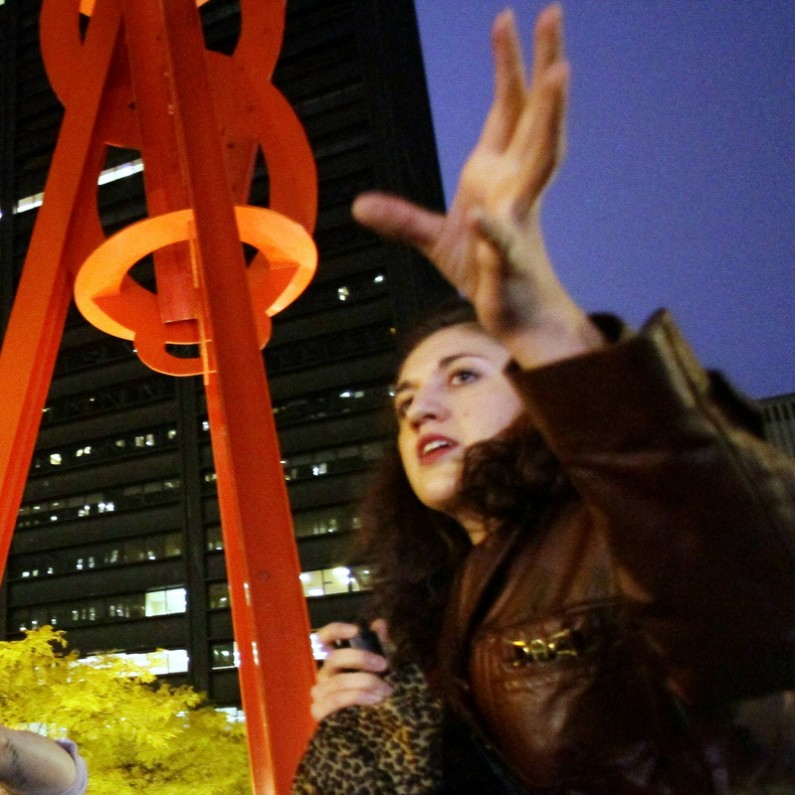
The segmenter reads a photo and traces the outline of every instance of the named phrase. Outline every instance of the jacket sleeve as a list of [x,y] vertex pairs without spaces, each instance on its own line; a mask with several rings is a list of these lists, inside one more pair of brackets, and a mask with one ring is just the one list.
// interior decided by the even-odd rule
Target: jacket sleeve
[[668,314],[661,311],[637,334],[591,354],[514,376],[526,398],[532,419],[563,465],[609,543],[621,595],[649,651],[662,663],[668,687],[687,702],[739,699],[795,687],[795,463],[763,441],[741,421],[749,412],[723,381],[712,379],[700,366]]

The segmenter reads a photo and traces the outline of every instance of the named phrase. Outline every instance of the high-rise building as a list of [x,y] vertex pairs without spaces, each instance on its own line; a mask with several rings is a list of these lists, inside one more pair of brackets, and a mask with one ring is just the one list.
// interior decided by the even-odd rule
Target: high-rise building
[[[442,206],[441,188],[413,0],[288,0],[286,35],[274,80],[305,125],[318,167],[320,206],[316,237],[321,259],[317,275],[305,294],[277,318],[265,356],[312,624],[355,615],[362,607],[368,571],[345,567],[356,516],[356,501],[389,435],[385,409],[393,363],[394,333],[414,310],[437,299],[448,290],[428,265],[406,249],[381,242],[352,223],[348,207],[356,194],[370,187],[388,188],[431,206]],[[236,704],[238,692],[214,472],[201,379],[160,376],[139,363],[130,343],[98,332],[72,310],[67,322],[4,579],[0,629],[5,638],[46,623],[67,631],[67,639],[84,654],[110,649],[139,653],[166,648],[171,673],[206,691],[220,704]],[[0,320],[5,328],[63,112],[41,67],[37,23],[40,0],[5,0],[0,9]],[[98,191],[103,226],[109,234],[146,214],[139,153],[112,149]],[[240,23],[237,0],[211,0],[201,8],[208,48],[230,52]],[[251,203],[262,203],[267,193],[267,174],[258,164]]]
[[763,416],[765,435],[768,441],[790,455],[795,457],[795,393],[766,398],[759,401]]

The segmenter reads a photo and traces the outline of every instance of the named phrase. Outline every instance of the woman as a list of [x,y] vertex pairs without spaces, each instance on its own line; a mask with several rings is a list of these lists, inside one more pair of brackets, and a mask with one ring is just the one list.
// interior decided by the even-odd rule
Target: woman
[[[335,645],[356,635],[356,626],[334,623],[319,632],[330,652],[313,691],[313,715],[322,722],[297,778],[296,792],[535,792],[597,795],[723,793],[738,785],[795,784],[788,691],[795,683],[795,468],[754,434],[753,412],[721,380],[704,374],[666,313],[659,313],[637,336],[609,317],[588,318],[561,286],[544,251],[539,202],[560,158],[568,68],[561,53],[561,10],[556,5],[543,11],[537,23],[532,79],[526,84],[512,14],[499,15],[493,33],[496,73],[495,100],[447,217],[382,194],[366,194],[353,204],[356,219],[377,231],[420,248],[473,306],[443,313],[411,343],[399,373],[395,397],[399,463],[385,479],[368,515],[370,551],[378,561],[374,606],[395,647],[390,657]],[[337,782],[328,758],[346,753]]]

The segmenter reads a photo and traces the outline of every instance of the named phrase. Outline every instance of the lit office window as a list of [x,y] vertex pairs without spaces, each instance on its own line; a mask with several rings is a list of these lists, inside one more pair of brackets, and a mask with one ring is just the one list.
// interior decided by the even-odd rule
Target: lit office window
[[221,527],[216,525],[206,529],[206,551],[211,552],[224,550],[222,531]]
[[317,570],[310,572],[301,572],[300,579],[302,585],[304,596],[308,598],[324,596],[322,570]]
[[213,644],[211,648],[212,666],[213,670],[220,670],[224,669],[235,668],[239,666],[239,656],[236,643],[232,642],[222,643]]
[[58,549],[11,557],[9,567],[11,580],[35,578],[58,574],[81,572],[149,561],[176,558],[182,556],[182,533],[172,532],[139,539],[118,540],[77,549]]
[[[98,185],[103,185],[129,176],[143,171],[144,166],[141,159],[137,159],[126,163],[108,168],[102,171],[98,179]],[[37,208],[43,203],[44,193],[38,193],[19,200],[14,208],[14,212],[18,214]],[[0,5],[4,4],[5,0],[0,0]]]
[[219,712],[224,713],[230,723],[245,723],[245,713],[240,707],[216,707],[216,711]]
[[[304,596],[308,598],[315,598],[330,595],[357,592],[363,590],[368,590],[371,586],[369,567],[363,566],[351,567],[339,566],[337,567],[301,572],[299,576]],[[210,608],[225,608],[229,606],[228,597],[228,583],[215,583],[210,586],[209,593]]]
[[147,670],[153,674],[159,676],[171,674],[187,673],[189,666],[189,656],[186,649],[162,649],[155,651],[134,653],[118,652],[103,654],[101,658],[93,655],[83,658],[79,661],[89,664],[94,663],[101,659],[116,659],[128,661],[139,667]]
[[[239,653],[236,642],[226,642],[213,644],[211,648],[212,666],[212,670],[219,670],[230,669],[239,667]],[[317,633],[311,632],[310,639],[312,653],[315,660],[322,660],[326,658],[326,653],[317,638]]]
[[350,593],[371,589],[371,572],[369,566],[359,566],[353,567],[340,566],[331,568],[302,572],[300,576],[304,597],[313,598],[337,594]]
[[138,619],[145,617],[145,594],[128,594],[109,597],[107,601],[107,617],[111,620]]
[[135,509],[144,505],[160,504],[177,500],[181,481],[172,478],[110,489],[106,492],[72,496],[66,500],[55,500],[43,503],[27,504],[20,507],[17,528],[31,527],[54,521],[68,521],[121,510]]
[[179,532],[174,532],[166,535],[164,541],[164,557],[168,559],[182,556],[182,534]]
[[186,612],[186,589],[183,587],[172,588],[148,591],[145,598],[145,615],[149,617],[182,613]]
[[360,521],[355,512],[355,507],[351,505],[345,505],[297,513],[294,518],[295,533],[297,537],[302,537],[352,531],[359,527]]
[[359,589],[358,583],[353,576],[352,571],[346,567],[335,567],[335,568],[323,570],[323,586],[325,595],[332,594],[352,592]]
[[211,583],[208,589],[208,595],[209,607],[212,609],[222,609],[230,607],[229,590],[227,582],[221,583]]

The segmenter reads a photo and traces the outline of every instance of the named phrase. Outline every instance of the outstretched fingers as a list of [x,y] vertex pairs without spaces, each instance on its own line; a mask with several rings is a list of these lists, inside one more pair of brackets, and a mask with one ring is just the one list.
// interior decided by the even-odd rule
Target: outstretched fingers
[[488,114],[480,139],[479,146],[497,152],[503,151],[510,141],[515,127],[521,115],[525,100],[526,90],[526,81],[522,51],[514,15],[511,10],[505,10],[496,17],[492,33],[492,44],[495,72],[494,100]]
[[[542,12],[536,25],[533,76],[528,86],[514,14],[506,10],[496,18],[492,36],[495,67],[495,96],[479,141],[462,171],[457,193],[446,216],[422,208],[403,199],[380,192],[370,192],[357,197],[352,209],[355,220],[379,234],[412,246],[424,254],[453,285],[487,314],[506,315],[497,305],[503,300],[517,301],[505,293],[516,293],[521,269],[507,267],[492,239],[467,220],[471,211],[479,209],[492,215],[509,216],[513,223],[509,225],[528,250],[528,260],[546,260],[546,253],[533,258],[543,247],[537,221],[538,203],[561,158],[568,77],[568,66],[562,58],[562,13],[559,6],[550,6]],[[493,303],[493,309],[482,308]]]
[[356,221],[383,236],[415,247],[427,255],[438,241],[444,224],[444,216],[430,211],[399,197],[377,191],[365,192],[357,197],[352,206],[352,212]]
[[570,70],[567,63],[560,61],[548,67],[537,88],[536,100],[521,120],[511,145],[511,153],[520,165],[517,183],[517,192],[526,197],[529,204],[535,202],[549,182],[562,159],[565,146],[565,116]]
[[515,210],[520,215],[536,202],[551,179],[563,156],[564,144],[565,116],[570,68],[564,58],[562,36],[562,9],[558,4],[543,9],[535,26],[533,71],[527,98],[507,153],[518,166],[515,187],[519,200]]
[[543,9],[536,22],[534,33],[533,68],[532,74],[531,87],[534,87],[537,81],[543,78],[545,71],[555,63],[563,59],[562,18],[562,7],[558,4],[553,4]]
[[513,15],[509,12],[501,13],[495,22],[493,37],[494,43],[497,93],[478,148],[504,157],[511,188],[503,197],[514,196],[513,211],[522,216],[535,204],[552,177],[563,156],[565,111],[568,91],[569,69],[563,55],[562,26],[562,8],[558,5],[550,5],[539,14],[535,29],[532,76],[529,86],[525,84],[521,49]]

